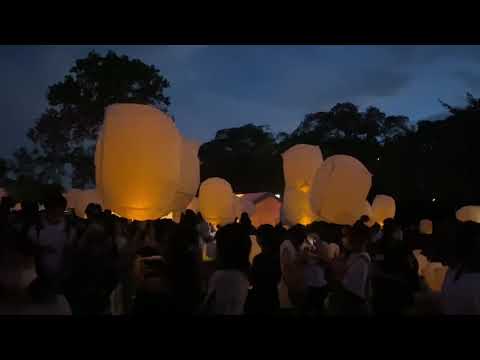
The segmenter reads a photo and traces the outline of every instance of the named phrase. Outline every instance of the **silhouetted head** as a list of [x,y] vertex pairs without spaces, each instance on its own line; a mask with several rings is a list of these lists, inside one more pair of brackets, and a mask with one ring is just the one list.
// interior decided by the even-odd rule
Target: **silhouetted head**
[[233,270],[248,271],[249,265],[249,256],[251,248],[251,240],[247,233],[244,230],[243,226],[239,224],[234,223],[232,224],[228,224],[220,228],[217,232],[215,237],[217,248],[217,260],[219,269],[228,270]]
[[39,209],[38,203],[36,201],[28,200],[23,200],[21,203],[21,210],[23,215],[29,217],[35,216],[38,215]]
[[60,194],[52,194],[46,199],[44,203],[47,219],[51,223],[58,223],[63,219],[67,204],[67,200]]
[[267,252],[274,251],[278,248],[279,242],[277,238],[275,229],[272,225],[268,224],[262,224],[257,230],[256,234],[257,242],[261,248],[263,252]]
[[101,215],[102,211],[100,205],[93,203],[89,203],[86,208],[85,210],[85,214],[86,214],[88,220],[91,220],[96,219]]
[[247,214],[249,213],[243,212],[240,217],[240,223],[244,225],[251,225],[251,221],[249,215]]
[[286,238],[291,241],[295,248],[299,249],[302,244],[306,239],[307,234],[307,230],[305,226],[300,224],[297,224],[292,227],[287,231]]
[[183,226],[194,228],[198,222],[198,219],[196,215],[192,210],[188,209],[181,215],[180,224]]
[[349,250],[353,252],[360,252],[365,251],[366,246],[370,238],[370,230],[367,225],[366,225],[361,221],[357,221],[351,229],[348,236],[345,246]]

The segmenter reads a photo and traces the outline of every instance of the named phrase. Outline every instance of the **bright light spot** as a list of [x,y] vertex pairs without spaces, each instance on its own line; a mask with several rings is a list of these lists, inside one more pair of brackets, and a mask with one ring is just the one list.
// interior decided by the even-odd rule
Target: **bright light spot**
[[308,193],[310,189],[309,185],[305,184],[300,187],[300,191],[305,192],[303,193]]
[[377,161],[380,161],[380,157],[379,158],[378,156]]
[[236,196],[239,198],[241,198],[245,195],[243,194],[236,194]]
[[275,198],[276,196],[279,200],[280,198],[280,194],[275,194]]
[[436,198],[434,198],[433,197],[432,202],[435,202],[436,200]]

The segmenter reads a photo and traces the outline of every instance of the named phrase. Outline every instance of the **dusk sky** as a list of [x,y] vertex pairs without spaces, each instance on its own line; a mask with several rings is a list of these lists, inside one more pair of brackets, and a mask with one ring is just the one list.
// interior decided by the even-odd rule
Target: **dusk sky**
[[77,59],[86,56],[91,49],[103,54],[110,49],[156,66],[172,85],[167,92],[171,99],[170,110],[183,134],[202,142],[210,140],[218,129],[238,126],[248,123],[271,126],[274,132],[291,131],[300,123],[306,113],[327,110],[337,102],[350,101],[360,106],[361,110],[370,105],[377,106],[389,115],[406,115],[413,121],[445,113],[438,100],[462,106],[466,91],[480,97],[480,46],[260,46],[216,46],[107,45],[43,46],[11,46],[1,45],[0,50],[0,107],[2,116],[0,126],[2,137],[0,144],[0,157],[9,156],[17,147],[27,144],[26,132],[46,107],[46,94],[48,86],[62,80]]

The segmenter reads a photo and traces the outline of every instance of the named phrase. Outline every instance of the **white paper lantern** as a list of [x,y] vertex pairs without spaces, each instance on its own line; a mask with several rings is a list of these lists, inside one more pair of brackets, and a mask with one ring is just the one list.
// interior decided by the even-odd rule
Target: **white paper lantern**
[[480,223],[480,206],[467,206],[460,208],[456,213],[456,219],[462,222],[472,221],[478,223]]
[[423,219],[422,221],[421,219],[419,226],[419,230],[420,234],[431,235],[433,232],[433,224],[431,220],[427,219]]
[[378,223],[383,225],[384,220],[390,218],[395,218],[396,207],[395,200],[391,197],[387,195],[377,195],[374,200],[372,204],[372,208],[373,214],[375,219]]
[[313,183],[310,199],[312,209],[316,215],[332,223],[344,225],[351,225],[355,223],[365,208],[365,201],[371,186],[371,175],[362,163],[353,157],[345,155],[336,155],[326,159],[316,173]]
[[199,193],[199,207],[203,217],[206,221],[215,225],[222,225],[234,222],[235,217],[234,194],[231,185],[226,180],[215,177],[206,180],[201,183]]
[[292,226],[298,224],[307,225],[318,219],[313,212],[310,204],[309,193],[302,192],[293,188],[288,188],[285,192],[283,198],[283,212],[284,220],[286,224]]
[[184,211],[195,196],[200,183],[200,165],[198,157],[199,144],[193,141],[182,138],[181,166],[179,183],[172,206],[173,211],[181,212]]
[[180,182],[180,164],[182,151],[181,136],[170,117],[152,106],[133,104],[115,104],[106,108],[104,125],[96,149],[96,179],[98,188],[103,198],[105,207],[125,218],[140,220],[156,219],[165,216],[171,212],[175,194]]
[[299,144],[290,148],[282,154],[283,164],[283,170],[286,188],[292,188],[306,193],[310,191],[311,185],[316,172],[323,162],[323,156],[319,147],[317,146],[303,144]]

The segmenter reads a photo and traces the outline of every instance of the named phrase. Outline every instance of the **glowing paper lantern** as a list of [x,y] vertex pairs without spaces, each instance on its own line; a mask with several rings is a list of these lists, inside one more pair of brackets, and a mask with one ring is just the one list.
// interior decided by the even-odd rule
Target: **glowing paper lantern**
[[284,219],[286,224],[290,225],[301,224],[305,225],[309,224],[317,219],[311,208],[309,198],[309,194],[292,188],[291,188],[285,190],[284,196],[283,207],[283,213]]
[[332,223],[344,225],[353,225],[358,219],[360,214],[364,211],[366,198],[371,186],[371,175],[362,163],[353,157],[345,155],[336,155],[326,159],[317,171],[313,181],[312,190],[310,194],[310,203],[315,214],[325,220]]
[[185,210],[194,197],[198,189],[200,182],[200,165],[198,157],[199,144],[190,140],[182,139],[181,158],[181,162],[180,177],[178,186],[172,206],[172,210],[181,212]]
[[432,221],[427,219],[423,219],[422,221],[421,219],[419,226],[419,230],[420,234],[431,235],[433,232],[433,225]]
[[199,208],[202,215],[206,221],[215,225],[223,225],[234,221],[235,217],[234,194],[231,185],[226,180],[215,177],[213,178],[209,178],[201,183],[199,193]]
[[255,212],[255,205],[251,202],[245,199],[238,197],[234,195],[234,201],[235,215],[239,220],[240,218],[242,213],[246,213],[251,217]]
[[372,209],[375,220],[380,224],[383,224],[384,220],[390,218],[394,219],[396,210],[395,200],[391,197],[386,195],[377,195],[374,200],[372,204]]
[[182,152],[182,146],[181,137],[172,120],[165,114],[154,107],[134,104],[115,104],[106,108],[104,125],[96,148],[96,179],[105,207],[126,218],[140,220],[156,219],[168,215],[171,211],[173,205],[175,194],[180,182],[180,167]]
[[480,223],[480,206],[467,206],[460,208],[456,213],[456,219],[462,222],[472,221],[478,223]]
[[317,146],[303,144],[299,144],[290,148],[282,154],[283,164],[283,169],[286,188],[293,188],[306,193],[310,191],[311,185],[316,172],[323,162],[323,156],[319,147]]

